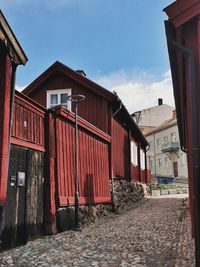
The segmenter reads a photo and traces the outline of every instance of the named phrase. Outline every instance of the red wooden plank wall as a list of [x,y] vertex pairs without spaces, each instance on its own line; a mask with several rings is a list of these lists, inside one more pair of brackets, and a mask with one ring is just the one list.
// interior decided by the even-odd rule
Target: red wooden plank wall
[[137,166],[133,166],[135,165],[131,164],[131,180],[135,181],[139,181],[140,180],[139,173],[139,167]]
[[128,133],[126,129],[120,125],[120,124],[114,117],[112,120],[112,155],[113,175],[114,177],[118,177],[130,179],[130,173],[129,169],[130,163],[130,145]]
[[[79,129],[79,197],[80,204],[91,203],[98,203],[109,202],[111,201],[110,192],[109,165],[109,143],[88,132],[83,129]],[[56,117],[56,151],[57,155],[56,159],[57,163],[58,196],[60,205],[65,206],[74,203],[74,184],[75,172],[74,151],[75,147],[74,130],[74,124],[60,117]]]
[[27,146],[33,148],[40,150],[44,150],[44,117],[45,115],[44,111],[40,110],[40,109],[29,102],[24,98],[18,95],[15,95],[14,107],[13,111],[12,132],[12,143],[19,145]]
[[146,183],[146,170],[141,170],[141,181],[142,183]]

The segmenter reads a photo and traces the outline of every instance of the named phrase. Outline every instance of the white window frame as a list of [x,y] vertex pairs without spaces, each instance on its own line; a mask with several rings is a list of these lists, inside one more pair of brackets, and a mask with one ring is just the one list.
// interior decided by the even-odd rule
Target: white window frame
[[[51,95],[56,95],[54,94],[58,95],[58,104],[56,105],[61,105],[61,94],[66,94],[71,95],[71,93],[72,89],[70,88],[66,89],[63,89],[49,90],[46,91],[46,106],[47,108],[51,108],[54,106],[51,106]],[[67,101],[67,108],[70,112],[71,110],[71,101]]]
[[157,149],[160,149],[161,145],[161,140],[162,139],[158,138],[157,137],[156,144]]
[[145,170],[145,154],[143,150],[141,148],[140,151],[140,164],[141,170]]
[[158,158],[157,163],[158,163],[158,167],[159,169],[162,168],[162,158]]
[[166,157],[164,159],[165,164],[165,168],[168,168],[169,166],[169,159],[170,158]]
[[137,152],[138,149],[137,144],[133,141],[131,141],[131,163],[136,166],[138,165],[138,150]]

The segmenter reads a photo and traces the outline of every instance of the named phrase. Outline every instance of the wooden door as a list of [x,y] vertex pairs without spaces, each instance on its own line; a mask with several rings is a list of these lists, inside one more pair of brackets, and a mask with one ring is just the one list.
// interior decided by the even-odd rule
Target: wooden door
[[2,216],[1,235],[1,241],[3,248],[8,247],[13,247],[17,245],[21,245],[26,243],[26,238],[25,215],[25,197],[26,175],[26,165],[27,149],[15,146],[11,146],[9,166],[8,182],[7,187],[7,197],[6,204],[3,210]]
[[178,166],[177,162],[174,162],[174,177],[178,177]]
[[30,240],[35,238],[41,235],[42,234],[43,218],[43,163],[43,152],[41,152],[33,150],[28,150],[27,161],[27,181],[26,204],[26,215],[27,235],[27,239]]
[[6,205],[0,212],[1,219],[0,232],[0,240],[1,248],[9,248],[24,244],[29,240],[41,235],[42,231],[43,217],[43,152],[41,152],[12,145],[11,149],[9,165],[9,170]]

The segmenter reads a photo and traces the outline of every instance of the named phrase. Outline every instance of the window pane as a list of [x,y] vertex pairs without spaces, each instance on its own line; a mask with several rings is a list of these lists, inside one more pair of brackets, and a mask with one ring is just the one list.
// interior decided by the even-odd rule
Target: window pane
[[52,94],[50,97],[50,102],[51,106],[59,104],[58,103],[58,95],[56,94]]
[[61,104],[66,104],[67,102],[67,98],[68,94],[67,93],[63,93],[62,95],[61,93]]

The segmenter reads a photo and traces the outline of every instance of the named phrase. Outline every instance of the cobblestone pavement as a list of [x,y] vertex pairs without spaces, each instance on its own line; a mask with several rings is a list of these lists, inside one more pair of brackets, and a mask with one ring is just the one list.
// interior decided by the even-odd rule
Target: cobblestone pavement
[[0,266],[79,266],[86,267],[93,266],[106,267],[119,266],[123,267],[128,266],[141,267],[162,267],[166,266],[173,267],[190,267],[194,266],[194,246],[190,232],[190,222],[188,213],[187,202],[185,199],[171,198],[166,199],[164,198],[150,198],[139,203],[133,208],[123,213],[116,215],[110,215],[93,224],[85,226],[81,232],[68,231],[54,236],[49,236],[30,242],[24,246],[0,253]]

